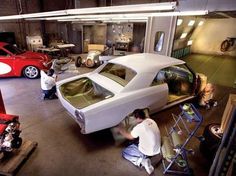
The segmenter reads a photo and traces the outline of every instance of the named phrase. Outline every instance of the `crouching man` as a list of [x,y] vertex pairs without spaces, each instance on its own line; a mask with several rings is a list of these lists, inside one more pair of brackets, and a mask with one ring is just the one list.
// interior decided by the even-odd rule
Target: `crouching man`
[[155,121],[149,118],[146,118],[144,111],[140,109],[134,111],[134,116],[137,122],[137,125],[133,128],[131,132],[126,131],[124,127],[120,126],[118,127],[119,132],[126,138],[130,140],[132,140],[136,138],[140,138],[138,144],[132,144],[123,150],[122,155],[124,158],[130,161],[135,165],[139,167],[144,167],[148,174],[150,175],[154,171],[154,167],[152,166],[151,161],[148,157],[160,154],[161,140],[160,131]]
[[43,97],[41,98],[46,99],[53,99],[57,98],[56,91],[56,83],[57,77],[54,73],[54,70],[52,69],[50,69],[47,74],[42,70],[41,71],[41,88],[43,92]]

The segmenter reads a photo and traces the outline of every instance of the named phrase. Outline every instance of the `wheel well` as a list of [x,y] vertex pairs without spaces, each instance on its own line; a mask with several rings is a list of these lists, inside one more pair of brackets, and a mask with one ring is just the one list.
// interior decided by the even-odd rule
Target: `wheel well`
[[150,110],[147,106],[146,108],[136,108],[131,112],[128,114],[127,115],[125,118],[129,116],[132,116],[134,112],[134,111],[139,109],[144,111],[146,117],[150,117],[149,113],[150,115]]

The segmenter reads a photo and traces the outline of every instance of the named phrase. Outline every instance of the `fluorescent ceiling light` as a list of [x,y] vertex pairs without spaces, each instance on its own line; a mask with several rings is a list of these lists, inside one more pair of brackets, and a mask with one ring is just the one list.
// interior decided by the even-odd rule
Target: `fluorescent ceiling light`
[[25,14],[6,16],[2,16],[1,15],[0,20],[8,20],[23,19],[39,17],[48,17],[66,15],[74,15],[78,14],[82,15],[85,14],[96,14],[115,13],[119,13],[130,12],[128,13],[135,12],[151,12],[167,10],[174,10],[176,6],[176,2],[166,2],[164,3],[156,3],[144,4],[132,5],[114,6],[100,7],[86,8],[72,9],[57,11],[45,12],[37,13]]
[[139,18],[144,18],[158,16],[187,16],[191,15],[193,16],[200,15],[204,15],[208,13],[208,11],[185,11],[181,12],[169,12],[151,13],[133,13],[115,14],[109,14],[91,15],[83,15],[65,16],[56,17],[40,18],[31,18],[26,20],[60,20],[69,19],[66,21],[69,21],[73,19],[83,19],[100,18],[132,18],[130,19]]
[[204,21],[200,21],[198,24],[198,26],[202,26],[204,23]]
[[134,19],[135,18],[139,19],[142,18],[147,18],[146,16],[149,14],[105,14],[103,15],[83,15],[69,16],[55,17],[47,18],[43,18],[31,19],[34,20],[39,20],[37,19],[44,20],[58,20],[75,19],[87,19],[104,18],[130,18]]
[[21,19],[28,18],[43,17],[58,16],[67,15],[66,11],[64,10],[62,11],[56,11],[46,12],[38,13],[26,14],[16,15],[4,16],[0,16],[0,20],[12,20]]
[[184,19],[178,19],[177,22],[177,26],[180,26],[182,24],[183,20]]
[[174,10],[176,6],[176,2],[167,2],[163,3],[155,3],[145,4],[131,5],[113,6],[101,7],[89,8],[73,9],[67,10],[67,12],[69,15],[82,14],[89,14],[108,13],[113,13],[132,12],[138,12],[157,11],[170,10]]
[[188,46],[192,45],[193,40],[189,40],[187,43]]
[[188,24],[188,26],[193,26],[195,22],[195,20],[190,20]]
[[[128,20],[123,19],[121,20],[102,20],[103,23],[144,23],[148,20],[144,20],[130,19],[126,19]],[[76,21],[71,21],[73,25],[74,24],[78,23],[85,24],[96,24],[96,21],[100,21],[101,20],[87,21],[80,21],[76,20],[78,21],[74,20]],[[62,22],[64,21],[60,21],[58,22]]]
[[85,21],[123,21],[121,20],[125,21],[129,21],[127,20],[132,21],[130,20],[135,21],[135,20],[140,21],[147,21],[147,18],[90,18],[86,19],[67,19],[57,20],[60,22],[65,22],[69,21],[76,22],[76,21],[78,22],[82,21],[80,22]]
[[181,34],[180,39],[186,38],[187,34],[188,33],[182,33],[182,36]]

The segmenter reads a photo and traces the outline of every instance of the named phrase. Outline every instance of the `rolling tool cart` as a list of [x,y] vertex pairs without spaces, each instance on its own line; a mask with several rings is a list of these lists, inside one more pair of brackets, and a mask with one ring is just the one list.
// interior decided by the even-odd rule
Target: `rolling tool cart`
[[182,107],[180,104],[181,113],[178,115],[172,114],[172,117],[174,121],[174,124],[168,131],[166,127],[167,135],[168,136],[164,136],[162,142],[163,140],[163,146],[162,144],[161,152],[163,156],[163,160],[162,161],[164,170],[163,172],[164,174],[187,175],[192,175],[192,170],[189,166],[187,156],[188,154],[192,154],[194,153],[192,149],[187,149],[186,146],[193,136],[200,140],[203,138],[195,136],[196,131],[197,131],[201,124],[203,120],[202,116],[192,104],[184,104]]

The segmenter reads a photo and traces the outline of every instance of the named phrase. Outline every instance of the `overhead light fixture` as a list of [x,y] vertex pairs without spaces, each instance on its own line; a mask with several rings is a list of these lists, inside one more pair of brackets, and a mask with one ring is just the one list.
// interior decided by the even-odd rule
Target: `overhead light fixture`
[[195,24],[195,20],[190,20],[188,24],[188,26],[193,26]]
[[180,39],[186,38],[187,34],[188,33],[182,33],[180,37]]
[[126,18],[124,19],[132,18],[130,19],[139,18],[143,18],[159,16],[189,16],[189,15],[193,16],[200,15],[204,15],[208,13],[208,11],[185,11],[181,12],[169,12],[151,13],[131,13],[113,14],[109,14],[91,15],[79,15],[63,16],[55,17],[37,18],[30,18],[25,20],[62,20],[69,19],[66,21],[73,21],[73,19],[83,19],[100,18]]
[[204,21],[200,21],[198,24],[198,26],[202,26],[204,23]]
[[116,6],[98,7],[86,8],[72,9],[57,11],[45,12],[37,13],[25,14],[6,16],[2,16],[1,15],[0,20],[8,20],[25,19],[30,18],[45,17],[49,17],[67,15],[76,15],[95,14],[115,13],[123,13],[128,12],[126,13],[137,12],[148,12],[163,11],[174,10],[176,6],[176,2],[166,2],[164,3],[152,3],[148,4],[128,5]]
[[111,13],[115,13],[134,12],[146,12],[157,11],[161,11],[174,10],[176,6],[176,2],[165,2],[163,3],[157,3],[143,4],[131,5],[113,6],[101,7],[87,8],[75,9],[71,9],[67,10],[67,14],[71,15],[82,14],[92,14]]
[[147,18],[90,18],[88,19],[68,19],[56,20],[59,22],[69,22],[69,21],[73,22],[77,22],[90,21],[105,21],[103,22],[111,21],[111,22],[113,21],[118,22],[116,21],[120,21],[124,22],[122,21],[132,22],[130,21],[135,22],[143,22],[147,21]]
[[123,19],[127,18],[138,19],[143,18],[147,18],[146,16],[149,14],[104,14],[102,15],[81,15],[69,16],[55,17],[43,18],[27,19],[30,20],[63,20],[80,19],[86,19],[103,18],[122,18],[120,19],[125,18]]
[[24,14],[16,15],[4,16],[0,16],[0,21],[3,20],[14,20],[19,19],[32,18],[43,17],[58,16],[67,15],[66,11],[64,10],[62,11],[56,11],[46,12],[38,13]]
[[180,26],[182,24],[183,20],[184,19],[178,19],[177,22],[177,26]]
[[189,40],[187,43],[188,46],[192,45],[193,41],[194,40]]

